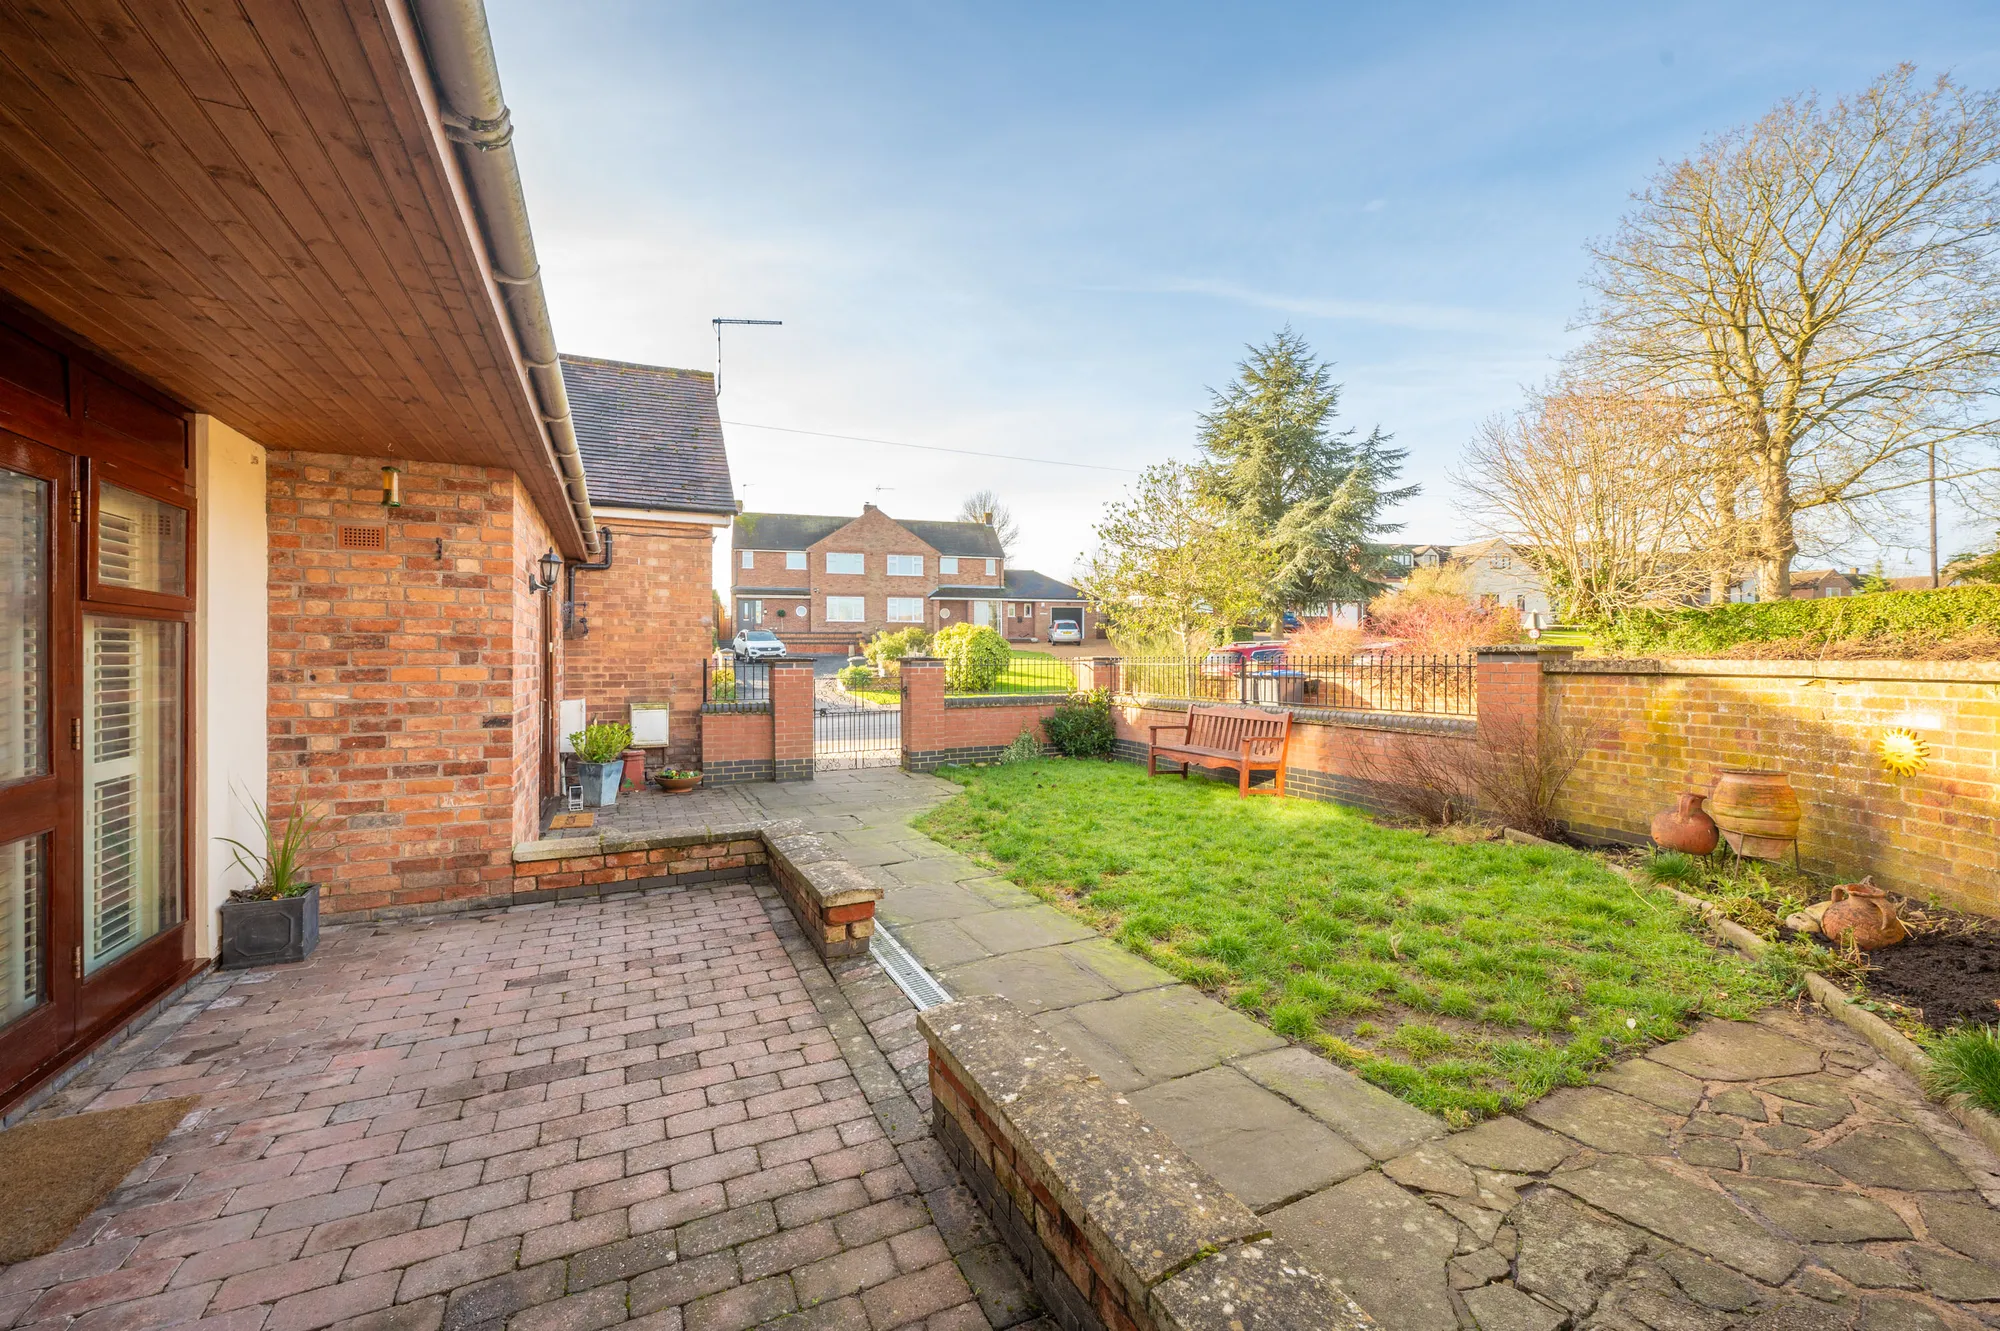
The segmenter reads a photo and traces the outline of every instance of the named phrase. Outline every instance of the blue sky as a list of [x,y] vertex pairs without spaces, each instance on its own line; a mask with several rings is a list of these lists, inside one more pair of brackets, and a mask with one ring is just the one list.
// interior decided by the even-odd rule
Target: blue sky
[[[969,490],[995,488],[1023,522],[1017,564],[1067,576],[1101,508],[1148,462],[1194,455],[1195,416],[1251,343],[1289,322],[1337,367],[1347,423],[1393,432],[1423,493],[1398,511],[1408,539],[1453,541],[1477,536],[1446,473],[1481,419],[1510,408],[1574,340],[1588,241],[1609,231],[1655,166],[1794,92],[1856,90],[1900,59],[1986,87],[2000,81],[2000,9],[1983,4],[1602,6],[620,5],[488,0],[551,307],[567,351],[707,369],[713,362],[712,315],[784,319],[785,327],[728,332],[722,406],[737,491],[751,509],[853,513],[868,499],[904,517],[948,517]],[[754,428],[776,426],[1090,464],[1039,466]],[[1950,512],[1946,554],[1990,531],[1995,517]]]

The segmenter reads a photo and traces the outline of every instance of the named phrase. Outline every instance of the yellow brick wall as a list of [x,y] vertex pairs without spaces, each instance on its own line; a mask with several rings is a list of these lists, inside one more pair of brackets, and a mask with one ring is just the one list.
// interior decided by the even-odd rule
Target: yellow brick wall
[[[1804,808],[1800,850],[1806,867],[1850,881],[1872,873],[1877,884],[1918,897],[1936,895],[1970,908],[2000,915],[2000,807],[2000,667],[1992,664],[1733,662],[1578,662],[1545,667],[1545,699],[1600,729],[1596,742],[1565,790],[1561,813],[1576,829],[1644,837],[1651,817],[1683,790],[1708,791],[1725,765],[1785,770]],[[1912,725],[1934,750],[1927,769],[1902,778],[1886,770],[1873,748],[1885,727]]]

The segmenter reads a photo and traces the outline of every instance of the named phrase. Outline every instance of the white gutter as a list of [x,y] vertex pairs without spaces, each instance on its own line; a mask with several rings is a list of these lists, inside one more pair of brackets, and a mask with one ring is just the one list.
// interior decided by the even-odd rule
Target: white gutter
[[504,102],[483,0],[411,0],[447,135],[457,147],[460,166],[472,196],[486,250],[536,396],[539,414],[588,554],[597,558],[602,547],[587,487],[542,285],[518,165],[511,146],[512,122]]

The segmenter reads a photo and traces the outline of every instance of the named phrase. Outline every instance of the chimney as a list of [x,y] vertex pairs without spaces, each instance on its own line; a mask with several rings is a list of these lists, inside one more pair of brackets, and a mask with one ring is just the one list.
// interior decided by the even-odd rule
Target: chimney
[[993,526],[994,516],[993,511],[989,509],[982,513],[981,521],[984,525]]
[[871,502],[864,502],[863,509],[864,514],[868,512],[878,511],[876,505]]

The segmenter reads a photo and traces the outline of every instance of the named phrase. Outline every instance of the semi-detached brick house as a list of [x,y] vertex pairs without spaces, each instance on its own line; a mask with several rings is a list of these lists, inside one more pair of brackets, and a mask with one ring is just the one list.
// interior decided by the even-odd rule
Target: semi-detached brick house
[[935,631],[968,621],[991,626],[1021,640],[1045,639],[1050,617],[1084,617],[1085,607],[1077,589],[1027,570],[1009,570],[997,532],[984,522],[898,520],[869,503],[859,517],[758,513],[738,514],[732,527],[732,594],[736,628],[759,626],[774,631],[794,654],[847,653],[878,632],[916,626]]
[[[310,861],[329,914],[428,912],[514,890],[512,847],[535,836],[558,783],[558,703],[573,696],[612,716],[636,699],[669,701],[674,744],[686,745],[710,610],[709,540],[730,507],[708,376],[577,359],[560,368],[481,7],[436,0],[370,5],[243,0],[228,6],[48,8],[5,28],[7,78],[0,87],[0,542],[11,575],[0,583],[0,1114],[174,992],[216,956],[219,903],[245,882],[219,838],[259,841],[253,806],[327,816]],[[564,637],[565,567],[604,566],[575,576],[587,637]]]

